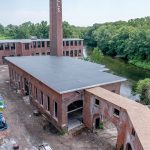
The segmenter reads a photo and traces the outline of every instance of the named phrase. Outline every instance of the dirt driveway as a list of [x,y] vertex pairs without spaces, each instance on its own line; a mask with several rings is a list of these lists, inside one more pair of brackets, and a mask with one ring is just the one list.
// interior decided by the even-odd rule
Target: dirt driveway
[[9,81],[8,70],[7,66],[0,66],[0,93],[4,98],[6,102],[6,109],[4,113],[4,115],[8,123],[8,125],[7,136],[3,139],[0,140],[0,150],[11,150],[12,148],[12,144],[16,142],[20,145],[20,150],[36,150],[39,144],[48,143],[52,148],[54,150],[113,150],[116,142],[116,133],[114,129],[115,128],[108,129],[101,131],[97,131],[94,133],[89,132],[91,131],[85,131],[80,134],[81,135],[73,136],[68,134],[63,136],[59,134],[55,128],[50,124],[41,116],[37,117],[33,115],[34,106],[33,106],[25,101],[24,101],[22,97],[14,91],[12,87],[9,86]]

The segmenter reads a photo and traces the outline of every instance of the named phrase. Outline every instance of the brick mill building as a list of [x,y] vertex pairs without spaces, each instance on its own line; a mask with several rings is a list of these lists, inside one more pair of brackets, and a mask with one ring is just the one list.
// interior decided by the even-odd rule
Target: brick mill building
[[[0,65],[5,63],[5,57],[23,56],[47,55],[50,55],[51,50],[50,49],[50,45],[51,43],[49,39],[23,39],[21,40],[0,40]],[[77,57],[83,57],[83,39],[71,38],[73,39],[63,39],[63,54],[64,56]]]
[[150,150],[149,140],[150,142],[150,111],[147,107],[130,100],[119,95],[121,83],[127,79],[105,72],[106,70],[105,66],[88,62],[82,60],[64,56],[63,51],[62,28],[62,4],[61,0],[50,0],[51,24],[50,28],[51,34],[51,56],[34,56],[12,57],[7,57],[11,85],[15,86],[24,95],[29,96],[30,100],[36,107],[58,130],[63,130],[68,131],[83,125],[92,130],[98,127],[101,122],[106,118],[116,126],[118,133],[116,149],[131,150]]

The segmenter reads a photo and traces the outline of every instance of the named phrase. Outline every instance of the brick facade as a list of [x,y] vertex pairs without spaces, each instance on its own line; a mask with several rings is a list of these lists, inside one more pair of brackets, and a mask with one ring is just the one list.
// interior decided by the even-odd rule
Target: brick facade
[[50,0],[50,32],[51,48],[51,55],[56,56],[63,56],[63,39],[62,22],[62,1],[60,0]]
[[[32,102],[48,119],[56,128],[60,130],[63,129],[68,130],[68,106],[74,102],[78,101],[79,100],[83,101],[83,105],[85,101],[84,94],[85,90],[71,92],[69,93],[64,94],[60,94],[56,92],[52,89],[47,86],[40,81],[30,75],[26,72],[20,69],[16,66],[10,63],[9,62],[9,67],[10,83],[14,88],[14,86],[19,90],[20,90],[23,95],[27,94],[26,93],[25,84],[25,80],[27,81],[28,85],[30,98]],[[112,91],[113,91],[117,89],[117,92],[119,92],[120,84],[122,83],[113,83],[115,84],[105,85],[104,88]],[[55,101],[57,104],[57,118],[55,115]],[[50,101],[49,108],[48,107],[48,96]],[[43,99],[41,96],[41,91],[43,94]]]
[[[15,40],[11,42],[7,41],[0,40],[0,65],[4,63],[4,57],[21,56],[46,55],[50,55],[51,53],[50,48],[51,42],[48,40],[27,40],[30,42],[17,41]],[[63,42],[63,54],[64,56],[77,57],[82,57],[83,55],[83,40],[81,39],[64,39]]]
[[[92,88],[94,89],[85,90],[84,96],[83,117],[83,121],[86,127],[87,127],[93,131],[96,127],[96,119],[99,119],[100,123],[104,123],[104,120],[108,120],[114,124],[116,126],[118,134],[117,137],[117,143],[116,148],[117,150],[121,150],[121,148],[124,150],[143,150],[148,147],[144,140],[143,139],[143,143],[140,142],[142,142],[141,137],[141,131],[139,130],[143,130],[144,126],[143,128],[136,128],[135,125],[137,125],[134,120],[138,120],[139,124],[145,125],[142,120],[140,121],[141,118],[138,118],[138,113],[141,113],[140,109],[143,109],[144,106],[121,96],[119,96],[113,93],[111,93],[101,88]],[[104,97],[108,97],[110,98],[108,99],[105,99],[98,95],[103,95],[107,93],[109,95]],[[106,89],[110,90],[113,85],[108,85]],[[148,111],[149,114],[149,110],[145,106],[144,110]],[[117,88],[113,87],[116,89],[120,89],[118,84],[118,88],[116,84]],[[139,109],[139,112],[134,111]],[[144,131],[144,136],[146,136],[145,132]],[[100,103],[96,103],[97,100]],[[130,148],[128,148],[128,145],[130,145]],[[113,99],[110,101],[108,100]],[[99,93],[99,94],[97,94],[95,93]],[[100,94],[100,93],[104,93],[102,94]]]

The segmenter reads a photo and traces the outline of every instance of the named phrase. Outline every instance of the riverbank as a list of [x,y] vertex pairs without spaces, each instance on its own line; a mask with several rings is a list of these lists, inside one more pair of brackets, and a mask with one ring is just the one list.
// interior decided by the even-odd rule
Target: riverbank
[[142,62],[137,60],[130,60],[129,63],[134,65],[140,68],[145,69],[150,71],[150,62],[144,62],[146,61]]
[[149,78],[150,76],[150,71],[143,69],[140,68],[128,63],[128,62],[123,61],[122,59],[109,57],[110,56],[104,56],[99,59],[99,63],[103,64],[104,65],[109,69],[110,69],[110,72],[117,75],[122,76],[133,82],[138,82],[136,81],[142,80],[146,78]]

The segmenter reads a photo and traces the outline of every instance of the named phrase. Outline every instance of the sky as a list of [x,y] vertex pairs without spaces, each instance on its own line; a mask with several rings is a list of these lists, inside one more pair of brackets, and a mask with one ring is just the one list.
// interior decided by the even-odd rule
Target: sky
[[[63,0],[63,20],[68,21],[70,24],[78,26],[90,26],[94,24],[95,23],[114,22],[115,21],[122,20],[126,21],[130,19],[138,18],[143,17],[150,16],[150,0]],[[29,21],[36,23],[40,22],[44,20],[49,22],[49,0],[1,0],[0,6],[0,24],[2,24],[5,26],[9,24],[18,25],[24,22]]]

